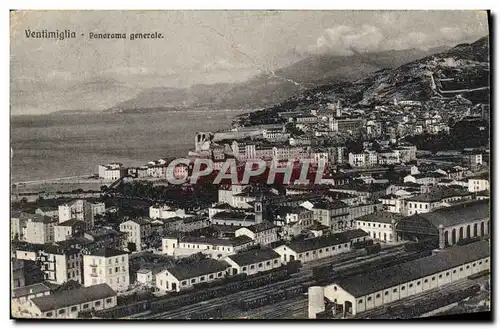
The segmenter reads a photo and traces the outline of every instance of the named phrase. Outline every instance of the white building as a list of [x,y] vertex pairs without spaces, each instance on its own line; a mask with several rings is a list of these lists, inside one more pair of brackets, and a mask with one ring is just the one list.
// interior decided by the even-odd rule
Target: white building
[[255,249],[243,252],[228,256],[224,260],[232,267],[232,275],[243,273],[249,275],[253,275],[262,272],[268,271],[282,266],[281,255],[271,249]]
[[70,281],[74,281],[82,283],[82,263],[83,257],[80,249],[72,248],[65,248],[55,245],[49,245],[39,252],[36,258],[40,265],[41,270],[45,273],[45,279],[50,282],[60,284]]
[[34,244],[43,244],[50,243],[54,242],[54,228],[56,220],[50,217],[37,215],[32,215],[26,222],[26,229],[22,234],[24,237],[24,241]]
[[199,237],[193,237],[187,236],[180,239],[176,237],[167,237],[162,240],[162,253],[172,256],[179,257],[185,257],[200,252],[208,255],[213,258],[218,259],[228,255],[233,254],[239,251],[244,250],[256,243],[249,236],[241,235],[232,239],[218,239]]
[[68,204],[60,205],[58,209],[59,213],[59,223],[65,222],[70,220],[75,219],[85,222],[85,229],[88,230],[92,229],[94,226],[94,221],[95,215],[105,213],[105,208],[104,203],[91,203],[85,200],[76,200],[74,203]]
[[286,263],[295,260],[299,260],[303,263],[306,263],[315,260],[333,256],[342,253],[351,251],[351,244],[354,242],[360,242],[368,239],[368,233],[358,229],[329,235],[323,235],[319,237],[303,240],[297,240],[280,246],[273,249],[281,256],[282,263]]
[[214,260],[215,259],[205,259],[193,264],[178,265],[162,271],[156,275],[156,288],[160,291],[180,291],[190,288],[196,284],[207,282],[211,282],[225,277],[230,274],[230,266],[227,262]]
[[129,271],[129,260],[127,252],[115,249],[107,248],[102,248],[88,255],[84,255],[83,260],[84,284],[86,287],[103,284],[104,283],[110,286],[115,291],[123,291],[127,290],[130,282]]
[[479,175],[481,176],[470,177],[468,180],[468,188],[469,192],[474,192],[487,191],[490,189],[489,178],[489,174]]
[[367,232],[370,237],[375,240],[379,240],[385,242],[395,242],[395,236],[393,236],[393,225],[403,217],[402,215],[394,213],[386,212],[374,212],[374,213],[363,216],[356,219],[357,228]]
[[79,234],[83,233],[85,227],[84,222],[76,219],[72,219],[67,221],[59,223],[54,226],[54,242],[58,242],[70,239],[75,236]]
[[70,318],[74,319],[78,317],[79,312],[83,311],[100,310],[107,309],[117,306],[117,301],[116,292],[111,289],[107,284],[101,284],[90,287],[67,290],[47,296],[33,298],[30,300],[29,317],[44,318]]
[[110,164],[104,165],[100,165],[98,166],[98,170],[99,178],[103,179],[107,181],[113,181],[123,177],[125,170],[122,163],[111,163]]
[[167,219],[175,217],[179,217],[183,218],[188,217],[192,217],[195,215],[187,214],[186,213],[184,209],[173,209],[170,207],[166,205],[154,205],[149,208],[149,217],[153,219]]
[[235,237],[242,236],[247,236],[254,240],[255,244],[259,244],[263,246],[276,242],[279,239],[278,234],[279,228],[272,223],[268,221],[261,222],[262,223],[240,228],[235,231]]
[[151,223],[145,219],[137,218],[135,219],[131,219],[120,224],[120,231],[127,233],[127,242],[135,244],[136,251],[142,251],[143,247],[145,247],[146,239],[150,236],[151,232]]
[[466,278],[472,274],[491,269],[490,262],[490,247],[488,241],[481,241],[469,245],[450,248],[430,256],[407,262],[394,266],[359,275],[342,278],[324,288],[324,297],[337,304],[343,305],[345,313],[354,315],[427,291],[439,288],[450,283]]

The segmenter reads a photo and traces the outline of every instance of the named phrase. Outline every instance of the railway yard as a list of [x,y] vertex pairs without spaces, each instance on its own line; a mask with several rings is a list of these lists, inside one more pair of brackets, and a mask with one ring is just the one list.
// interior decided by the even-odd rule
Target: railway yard
[[[155,311],[148,311],[125,317],[131,319],[149,319],[153,320],[168,319],[184,320],[189,319],[308,319],[308,298],[307,293],[308,287],[315,285],[322,281],[328,281],[330,278],[320,278],[322,272],[316,270],[322,268],[333,269],[334,276],[353,276],[364,272],[421,257],[422,253],[418,251],[410,251],[403,245],[385,246],[377,255],[366,255],[363,250],[356,250],[348,254],[341,255],[304,264],[300,271],[290,274],[285,278],[266,285],[238,291],[222,296],[190,303],[177,307],[170,304],[167,311],[156,306]],[[479,283],[483,283],[487,278],[483,275],[479,278],[459,280],[442,288],[429,291],[403,299],[388,305],[359,314],[353,317],[347,314],[345,318],[373,319],[403,317],[402,313],[425,300],[427,304],[435,302],[443,303],[443,299],[452,298],[453,294],[469,289],[470,294],[475,293],[479,290]],[[422,309],[421,314],[429,311]]]

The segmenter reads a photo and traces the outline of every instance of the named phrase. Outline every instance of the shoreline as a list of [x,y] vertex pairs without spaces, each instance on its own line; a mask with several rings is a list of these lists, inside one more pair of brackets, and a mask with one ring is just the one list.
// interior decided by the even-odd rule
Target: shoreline
[[[94,175],[97,175],[94,173],[90,173],[92,174],[87,174],[74,176],[62,177],[53,178],[37,180],[26,181],[12,182],[11,185],[21,186],[30,185],[43,184],[47,183],[51,183],[60,181],[65,180],[79,179],[83,179],[88,178]],[[99,181],[99,179],[88,179],[94,181]]]

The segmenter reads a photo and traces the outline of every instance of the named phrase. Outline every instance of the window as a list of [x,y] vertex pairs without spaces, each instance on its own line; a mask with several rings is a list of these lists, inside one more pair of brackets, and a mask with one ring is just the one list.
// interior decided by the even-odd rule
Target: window
[[58,314],[64,314],[65,313],[65,309],[60,309],[58,312]]
[[246,265],[245,267],[242,267],[242,271],[246,271],[247,269]]
[[200,282],[203,281],[205,281],[205,277],[203,276],[204,277],[200,277]]
[[274,260],[273,264],[274,262],[274,264],[278,264],[278,260]]
[[417,281],[417,286],[419,286],[421,282],[419,281]]
[[402,291],[406,289],[405,288],[403,285],[401,288]]
[[451,274],[448,272],[446,272],[446,276],[449,276]]
[[195,283],[196,281],[196,279],[191,279],[191,283]]
[[126,257],[122,256],[122,262],[125,262],[125,258]]
[[77,311],[77,307],[76,306],[72,306],[70,310],[72,312],[73,312]]
[[325,252],[328,252],[329,250],[329,248],[325,248]]
[[381,226],[381,224],[378,224],[379,229]]
[[344,247],[348,247],[348,246],[347,242],[345,245],[344,243]]
[[440,273],[439,278],[442,278],[442,274],[441,275]]
[[460,267],[459,270],[462,271],[463,271],[463,267]]
[[458,271],[455,270],[457,269],[453,270],[453,274],[454,274]]
[[258,266],[260,269],[263,265],[263,263],[259,263]]
[[413,286],[413,284],[411,282],[409,285],[409,288],[412,288]]
[[109,297],[108,300],[107,298],[105,302],[107,303],[111,303],[112,301],[111,297],[110,299]]
[[378,294],[377,293],[376,298],[380,298],[380,294]]
[[181,282],[181,285],[184,286],[187,284],[187,281],[185,280]]
[[112,269],[110,267],[109,271],[108,271],[111,276],[112,273]]
[[393,288],[393,293],[397,293],[398,291],[398,290],[396,287],[394,290]]
[[309,256],[309,252],[305,252],[307,253],[304,255]]
[[219,272],[217,275],[217,277],[221,277],[222,275],[223,274]]
[[388,291],[385,291],[384,295],[386,296],[390,293]]
[[488,260],[486,258],[485,263],[488,263]]
[[428,281],[428,279],[424,279],[424,283],[427,283]]
[[53,313],[51,312],[47,312],[46,315],[48,317],[52,317]]
[[299,254],[299,257],[297,258],[301,259],[302,258],[302,254]]
[[321,250],[320,248],[319,253],[322,253],[322,249]]
[[434,276],[431,278],[433,282],[434,280],[435,282],[435,276]]
[[337,287],[335,285],[333,289],[335,290],[333,291],[337,291]]
[[358,304],[363,304],[361,303],[363,302],[361,298],[359,301],[358,299]]
[[467,264],[466,269],[469,269],[471,267],[468,265]]
[[209,276],[209,279],[213,279],[214,277],[213,273],[212,275],[211,273]]
[[88,309],[89,308],[89,304],[83,304],[83,309]]
[[115,273],[119,272],[119,267],[115,267]]
[[251,264],[250,269],[254,269],[255,267],[256,266],[252,265]]
[[101,302],[99,301],[97,301],[93,304],[96,306],[100,306],[101,304]]
[[482,261],[478,261],[480,262],[477,264],[481,265],[482,263]]

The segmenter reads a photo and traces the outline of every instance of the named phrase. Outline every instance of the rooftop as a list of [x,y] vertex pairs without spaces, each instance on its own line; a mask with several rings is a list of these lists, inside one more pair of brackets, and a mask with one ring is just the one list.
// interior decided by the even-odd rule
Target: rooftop
[[464,246],[457,246],[439,252],[433,255],[408,262],[387,268],[351,277],[340,279],[334,283],[337,284],[349,293],[356,297],[364,296],[376,292],[407,282],[447,270],[460,265],[484,258],[490,255],[490,246],[488,241],[481,241]]
[[378,211],[373,213],[362,216],[355,219],[357,221],[373,222],[384,223],[392,223],[393,219],[397,221],[405,217],[402,215],[397,213],[393,213],[384,211]]
[[122,255],[128,254],[128,252],[121,250],[110,248],[102,248],[90,254],[91,256],[108,257],[114,257]]
[[256,249],[228,256],[230,259],[240,266],[244,266],[247,265],[275,259],[280,258],[280,255],[272,249]]
[[355,230],[347,231],[339,233],[329,235],[325,235],[315,238],[303,240],[294,241],[290,242],[287,246],[294,251],[300,253],[307,251],[314,250],[322,248],[341,244],[350,242],[350,240],[354,238],[369,235],[361,229],[357,229]]
[[407,201],[426,202],[437,202],[447,198],[458,196],[463,196],[472,195],[472,193],[464,189],[448,188],[450,189],[441,189],[432,191],[428,193],[425,193],[408,198]]
[[36,283],[31,285],[20,287],[13,289],[12,298],[17,298],[27,296],[31,294],[35,294],[42,293],[49,291],[52,291],[52,287],[49,286],[43,283]]
[[276,224],[275,226],[274,223],[267,221],[263,221],[262,223],[256,224],[246,227],[246,228],[255,233],[264,231],[276,228]]
[[224,271],[230,266],[227,262],[223,261],[219,261],[212,259],[205,259],[192,264],[187,264],[179,265],[169,268],[168,270],[176,279],[181,280],[189,279],[203,275]]
[[415,216],[427,219],[430,222],[438,228],[440,224],[446,227],[482,219],[490,218],[491,214],[490,209],[490,199],[485,199],[483,200],[475,200],[464,202],[447,207],[441,208],[431,212],[427,213],[416,214],[406,218],[411,218]]
[[56,224],[56,226],[68,226],[72,227],[78,225],[84,225],[84,222],[76,219],[72,219]]
[[43,312],[64,308],[69,306],[81,304],[97,300],[116,296],[116,292],[107,284],[99,284],[93,286],[70,290],[60,292],[52,295],[40,297],[36,297],[30,300]]

